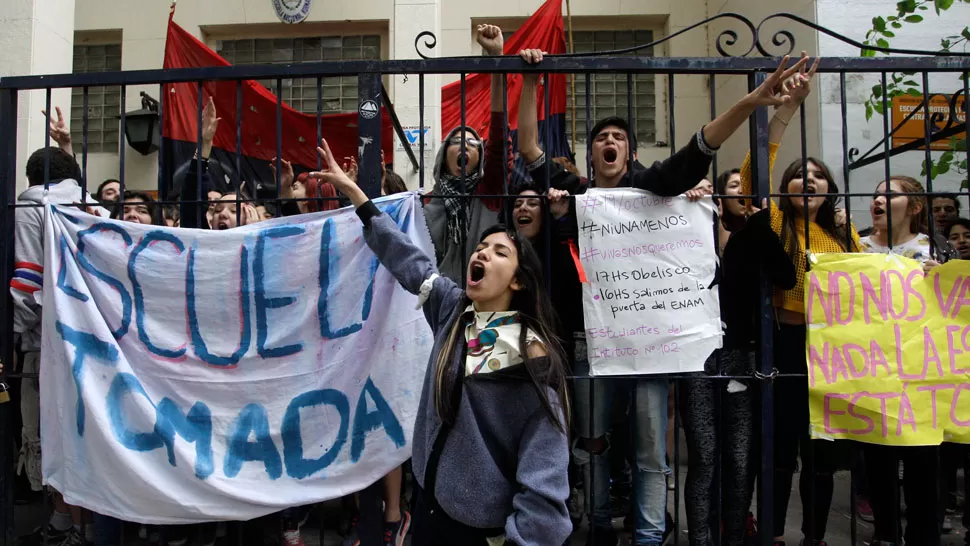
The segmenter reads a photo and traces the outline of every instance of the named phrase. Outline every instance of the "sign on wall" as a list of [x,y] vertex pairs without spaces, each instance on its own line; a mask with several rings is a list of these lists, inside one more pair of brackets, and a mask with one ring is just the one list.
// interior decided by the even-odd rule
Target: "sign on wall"
[[311,0],[271,0],[274,10],[278,17],[283,23],[290,24],[294,24],[302,22],[308,17],[311,7]]
[[[922,106],[923,96],[902,95],[892,98],[892,120],[893,128],[898,127],[892,137],[892,146],[897,147],[915,141],[925,141],[926,131],[925,113]],[[930,136],[947,128],[947,123],[950,118],[950,103],[953,95],[933,95],[930,100]],[[930,150],[943,151],[952,150],[951,139],[963,140],[967,138],[965,130],[949,138],[944,138],[930,143]],[[956,108],[957,120],[953,124],[965,127],[966,119],[965,97],[961,95],[956,99]],[[913,111],[917,111],[908,121],[903,122]],[[926,149],[924,144],[920,149]]]
[[[364,244],[361,223],[351,209],[273,220],[226,231],[185,230],[118,222],[55,206],[47,208],[41,386],[43,477],[72,504],[129,521],[159,524],[255,518],[289,507],[315,503],[363,489],[408,459],[415,416],[432,339],[423,313],[415,308],[416,298],[402,289]],[[412,193],[376,201],[421,248],[432,253],[421,209]]]

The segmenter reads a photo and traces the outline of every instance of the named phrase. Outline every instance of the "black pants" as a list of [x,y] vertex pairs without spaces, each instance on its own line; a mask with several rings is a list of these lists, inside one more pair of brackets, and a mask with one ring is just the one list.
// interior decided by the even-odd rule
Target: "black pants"
[[902,512],[900,506],[898,463],[903,462],[903,492],[906,507],[905,514],[907,523],[905,531],[905,543],[923,546],[939,546],[941,539],[941,528],[938,516],[938,508],[941,496],[940,491],[938,456],[939,448],[935,446],[912,446],[908,447],[865,445],[865,458],[869,480],[870,502],[873,511],[875,529],[873,540],[900,543]]
[[413,504],[412,509],[411,546],[487,546],[486,537],[502,535],[503,529],[488,530],[470,527],[452,519],[439,508],[432,511],[426,499],[425,493],[414,480],[413,485]]
[[774,347],[774,364],[781,374],[801,374],[803,377],[782,377],[775,380],[774,387],[774,512],[773,531],[775,536],[783,536],[796,461],[801,457],[800,494],[803,510],[802,532],[807,540],[824,540],[833,493],[834,483],[833,476],[845,447],[842,443],[822,440],[812,441],[809,435],[809,417],[807,367],[805,351],[806,329],[804,325],[782,325],[775,330]]

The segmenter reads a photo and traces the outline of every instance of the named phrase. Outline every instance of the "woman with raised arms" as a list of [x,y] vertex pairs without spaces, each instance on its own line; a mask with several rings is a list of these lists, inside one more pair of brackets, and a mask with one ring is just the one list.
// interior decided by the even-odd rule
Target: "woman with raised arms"
[[569,418],[563,355],[554,333],[552,309],[543,286],[539,258],[527,239],[498,224],[485,230],[468,261],[465,290],[437,272],[434,261],[408,240],[390,217],[380,211],[339,167],[324,140],[319,151],[326,170],[310,175],[331,184],[350,199],[363,223],[366,242],[381,262],[407,290],[418,296],[435,337],[414,430],[413,465],[415,480],[412,545],[562,545],[573,528],[567,512],[569,447],[566,429]]

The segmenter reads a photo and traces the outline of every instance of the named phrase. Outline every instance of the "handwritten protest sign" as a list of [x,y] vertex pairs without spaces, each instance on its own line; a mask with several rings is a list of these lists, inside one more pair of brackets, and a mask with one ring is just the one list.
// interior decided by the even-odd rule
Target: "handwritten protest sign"
[[970,444],[970,262],[957,260],[934,269],[925,278],[919,262],[893,255],[869,254],[821,254],[809,275],[805,293],[806,317],[809,321],[807,354],[812,436],[819,438],[844,438],[885,445],[935,445],[945,441]]
[[655,374],[703,370],[704,361],[721,343],[720,313],[716,286],[712,288],[716,267],[713,234],[713,208],[709,199],[693,204],[684,197],[660,197],[642,190],[620,188],[616,189],[593,189],[576,197],[579,255],[586,279],[583,285],[584,311],[591,375]]
[[[264,222],[228,231],[182,230],[110,221],[59,206],[47,208],[41,370],[43,474],[46,480],[74,504],[130,521],[161,524],[258,517],[292,506],[333,499],[368,486],[410,457],[413,426],[432,338],[422,312],[415,309],[416,298],[402,289],[364,244],[361,223],[351,209]],[[380,199],[378,203],[424,251],[432,251],[414,194]]]

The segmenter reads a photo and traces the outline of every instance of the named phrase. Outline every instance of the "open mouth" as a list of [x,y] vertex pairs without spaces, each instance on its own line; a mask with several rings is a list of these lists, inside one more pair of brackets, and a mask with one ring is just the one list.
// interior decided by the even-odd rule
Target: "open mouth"
[[617,150],[612,148],[608,148],[604,150],[603,156],[604,160],[608,164],[613,164],[617,161],[618,155]]
[[469,285],[474,286],[480,283],[483,279],[485,275],[486,271],[484,265],[479,262],[473,262],[471,265],[469,275]]
[[520,216],[516,218],[516,221],[519,226],[525,226],[530,225],[534,222],[531,216]]
[[816,194],[816,190],[814,186],[807,186],[803,189],[803,193],[812,195]]
[[885,210],[881,207],[874,207],[872,211],[873,216],[880,216],[884,214],[885,214]]
[[216,225],[216,229],[219,230],[224,230],[231,229],[231,227],[227,222],[223,221],[219,221]]

